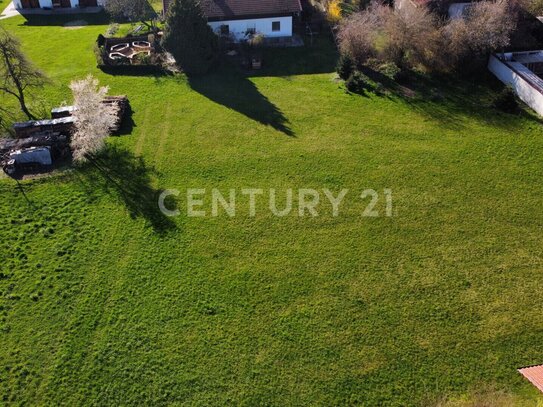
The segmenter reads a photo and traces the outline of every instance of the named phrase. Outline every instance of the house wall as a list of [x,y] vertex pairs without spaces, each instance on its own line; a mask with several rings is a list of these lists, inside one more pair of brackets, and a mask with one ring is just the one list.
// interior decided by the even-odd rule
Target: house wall
[[523,65],[517,62],[507,62],[507,64],[501,61],[496,56],[491,56],[489,60],[488,69],[501,81],[505,84],[511,86],[520,99],[524,102],[539,114],[543,116],[543,80],[535,75]]
[[[208,23],[213,30],[220,35],[221,25],[229,25],[229,32],[234,35],[237,40],[243,39],[248,29],[254,28],[257,33],[261,33],[266,37],[288,37],[292,36],[292,16],[286,17],[262,18],[257,19],[235,20],[230,20],[211,22]],[[280,21],[280,31],[272,31],[272,22]]]
[[[53,1],[51,0],[39,0],[40,6],[42,8],[53,8]],[[14,0],[14,4],[16,9],[22,9],[22,7],[21,0]],[[79,0],[70,0],[72,9],[73,8],[75,8],[79,7]],[[99,6],[103,6],[105,1],[106,0],[97,0],[98,7]]]

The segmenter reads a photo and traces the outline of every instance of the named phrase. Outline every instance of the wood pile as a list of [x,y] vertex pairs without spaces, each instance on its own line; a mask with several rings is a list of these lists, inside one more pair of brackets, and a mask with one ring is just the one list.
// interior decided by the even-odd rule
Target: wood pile
[[115,125],[111,130],[112,132],[116,132],[120,130],[124,117],[129,108],[129,102],[127,96],[107,96],[102,103],[112,106],[115,110],[117,117]]
[[[5,165],[9,157],[10,153],[27,149],[45,147],[50,150],[53,161],[69,158],[70,154],[70,140],[74,127],[74,120],[73,113],[75,109],[73,106],[64,106],[53,109],[51,112],[52,119],[36,120],[16,123],[12,126],[15,132],[16,138],[12,139],[0,139],[0,164]],[[111,106],[114,110],[117,117],[114,127],[110,129],[112,133],[118,132],[122,125],[123,120],[130,108],[127,96],[108,96],[102,101],[106,105]]]
[[16,138],[26,138],[36,134],[40,134],[50,132],[55,132],[67,135],[70,135],[73,129],[73,117],[62,117],[64,118],[53,119],[37,120],[15,123],[13,126]]
[[[122,95],[120,96],[108,96],[104,99],[103,103],[110,106],[114,107],[117,120],[115,126],[110,130],[113,132],[117,132],[120,128],[125,115],[129,107],[129,102],[127,96]],[[72,116],[75,109],[75,106],[63,106],[51,110],[51,115],[53,119],[59,119],[68,117]]]

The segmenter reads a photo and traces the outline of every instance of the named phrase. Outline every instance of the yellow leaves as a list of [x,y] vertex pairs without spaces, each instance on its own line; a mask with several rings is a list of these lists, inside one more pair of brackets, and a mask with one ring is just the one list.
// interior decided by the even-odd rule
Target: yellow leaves
[[342,17],[342,13],[341,2],[340,0],[333,0],[329,3],[327,11],[327,17],[328,21],[332,23],[336,23],[340,21]]

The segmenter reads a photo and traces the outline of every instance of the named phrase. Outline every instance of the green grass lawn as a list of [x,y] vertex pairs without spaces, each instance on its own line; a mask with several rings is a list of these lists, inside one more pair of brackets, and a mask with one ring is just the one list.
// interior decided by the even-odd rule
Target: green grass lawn
[[9,1],[5,0],[0,0],[0,15],[2,15],[2,13],[9,3]]
[[[21,183],[22,192],[13,179],[0,179],[0,400],[22,405],[163,405],[429,405],[445,398],[472,400],[477,392],[506,393],[506,403],[537,405],[537,392],[515,372],[517,367],[543,362],[543,317],[539,299],[542,288],[543,134],[540,121],[530,115],[510,116],[486,107],[493,91],[486,86],[444,81],[425,97],[348,95],[334,77],[334,51],[325,40],[303,50],[277,50],[265,53],[265,69],[249,78],[228,67],[200,80],[163,76],[110,76],[96,70],[93,49],[94,38],[107,27],[98,20],[76,31],[19,18],[0,22],[21,39],[30,58],[49,75],[53,83],[38,96],[48,107],[70,100],[68,81],[92,73],[111,88],[111,94],[127,94],[132,104],[134,125],[127,135],[110,139],[108,154],[102,158],[100,171],[89,167]],[[339,217],[331,217],[330,206],[323,203],[321,217],[272,217],[266,210],[247,217],[247,203],[240,197],[239,216],[161,218],[155,207],[156,191],[168,188],[215,188],[226,192],[231,188],[308,188],[351,189]],[[368,188],[393,190],[395,217],[362,218],[363,203],[356,196]]]

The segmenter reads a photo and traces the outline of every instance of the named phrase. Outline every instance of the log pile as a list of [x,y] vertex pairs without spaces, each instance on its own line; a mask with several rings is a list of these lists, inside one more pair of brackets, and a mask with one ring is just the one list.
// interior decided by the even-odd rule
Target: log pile
[[[116,124],[111,130],[113,133],[119,131],[123,120],[126,113],[129,107],[129,102],[127,96],[121,95],[123,96],[108,96],[104,99],[103,103],[107,105],[112,106],[115,110],[117,118]],[[63,106],[56,108],[52,109],[51,113],[52,119],[62,119],[67,118],[72,116],[75,110],[75,106]]]
[[129,102],[127,96],[108,96],[104,99],[103,103],[107,105],[114,107],[116,113],[117,119],[115,125],[111,130],[114,133],[119,131],[122,125],[122,122],[127,111],[129,107]]
[[70,135],[72,131],[74,122],[72,117],[62,117],[64,118],[51,119],[37,120],[15,123],[13,126],[16,138],[25,138],[33,136],[31,135],[36,135],[48,133],[54,133],[54,132],[66,135]]
[[[74,118],[73,114],[76,109],[72,106],[63,106],[51,110],[52,119],[34,120],[25,122],[15,123],[13,127],[16,137],[15,139],[0,139],[0,164],[4,169],[9,160],[10,154],[17,151],[22,151],[34,148],[46,148],[50,151],[53,162],[69,158],[71,153],[70,148],[70,139],[74,129]],[[125,116],[130,108],[127,96],[108,96],[103,101],[103,103],[113,108],[115,112],[117,119],[111,131],[114,134],[120,130]]]

